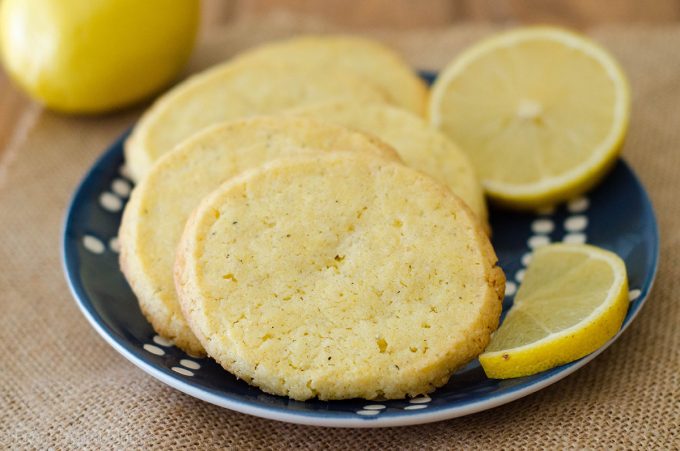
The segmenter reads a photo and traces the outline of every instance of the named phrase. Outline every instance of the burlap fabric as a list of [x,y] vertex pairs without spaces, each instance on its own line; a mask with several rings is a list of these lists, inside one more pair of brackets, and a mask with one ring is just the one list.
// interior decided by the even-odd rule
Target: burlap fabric
[[[660,271],[650,300],[627,332],[607,351],[572,376],[540,392],[505,406],[467,417],[422,426],[376,430],[327,429],[284,424],[232,412],[189,397],[158,382],[122,358],[99,337],[80,314],[64,282],[59,255],[60,227],[66,203],[82,174],[113,139],[136,120],[138,110],[88,120],[55,115],[36,107],[21,118],[17,133],[0,166],[0,341],[3,347],[0,363],[0,447],[55,448],[247,448],[254,449],[303,448],[406,448],[423,449],[446,448],[680,448],[680,330],[680,145],[680,28],[606,28],[590,33],[617,55],[632,80],[635,108],[624,154],[649,190],[659,217],[662,239]],[[416,68],[440,68],[462,47],[490,31],[486,28],[461,27],[447,30],[414,32],[378,32],[374,35],[404,52]],[[226,57],[253,43],[320,26],[283,21],[235,26],[207,39],[197,50],[193,64],[194,69]]]

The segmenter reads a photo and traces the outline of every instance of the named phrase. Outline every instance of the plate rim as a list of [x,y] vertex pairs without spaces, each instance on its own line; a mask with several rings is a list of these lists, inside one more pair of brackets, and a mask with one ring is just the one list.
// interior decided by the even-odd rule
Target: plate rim
[[646,189],[633,169],[622,158],[618,159],[631,174],[648,204],[653,227],[653,265],[642,284],[639,304],[614,337],[596,351],[574,362],[564,365],[556,372],[526,386],[511,387],[508,392],[493,397],[450,407],[441,407],[427,411],[412,411],[408,415],[363,417],[329,417],[316,412],[292,411],[276,407],[264,407],[255,402],[246,402],[229,398],[222,394],[216,394],[185,381],[176,376],[165,373],[131,351],[115,337],[98,314],[84,290],[73,262],[74,256],[69,248],[69,232],[81,195],[95,178],[107,159],[115,157],[117,153],[122,151],[123,142],[130,133],[128,129],[114,141],[91,165],[76,187],[68,203],[62,224],[60,250],[62,267],[70,292],[81,312],[99,335],[122,356],[139,368],[159,381],[188,395],[230,410],[267,419],[312,426],[351,428],[366,428],[408,426],[441,421],[473,414],[506,404],[534,393],[565,378],[587,364],[604,351],[626,330],[641,311],[650,294],[658,272],[659,260],[659,230],[655,210]]

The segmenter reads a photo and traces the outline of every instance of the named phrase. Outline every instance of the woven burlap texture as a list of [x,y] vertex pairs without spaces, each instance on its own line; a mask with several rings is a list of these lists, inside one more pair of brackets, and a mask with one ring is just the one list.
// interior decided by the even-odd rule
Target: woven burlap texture
[[[654,290],[638,318],[618,341],[590,364],[562,381],[535,394],[493,410],[435,424],[378,430],[325,429],[280,423],[240,414],[202,402],[168,387],[139,370],[109,347],[86,322],[70,295],[62,273],[59,248],[62,218],[69,198],[80,178],[98,155],[139,116],[137,110],[96,118],[76,118],[56,115],[35,107],[22,117],[12,147],[4,152],[0,172],[0,338],[3,348],[0,371],[0,447],[109,448],[207,449],[222,448],[276,449],[323,448],[355,449],[515,448],[680,448],[680,357],[680,201],[680,28],[600,28],[589,33],[618,56],[632,83],[634,107],[630,131],[623,154],[647,187],[657,212],[662,238],[660,267]],[[378,32],[372,34],[403,52],[415,67],[435,69],[445,64],[464,46],[493,30],[488,28],[468,26],[436,31]],[[306,30],[320,30],[319,25],[282,22],[234,26],[206,39],[196,52],[192,70],[228,57],[236,51],[262,41]]]

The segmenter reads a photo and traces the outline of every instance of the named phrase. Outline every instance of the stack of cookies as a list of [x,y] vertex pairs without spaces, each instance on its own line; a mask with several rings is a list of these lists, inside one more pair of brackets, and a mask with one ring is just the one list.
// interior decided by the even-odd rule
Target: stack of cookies
[[428,88],[397,54],[377,43],[357,37],[300,37],[257,48],[185,81],[164,95],[146,112],[126,144],[126,164],[138,183],[124,212],[120,233],[122,269],[155,331],[192,355],[209,355],[232,374],[268,392],[297,399],[400,398],[428,393],[447,382],[453,372],[483,351],[498,324],[505,281],[488,238],[487,214],[482,188],[468,159],[453,143],[424,120]]

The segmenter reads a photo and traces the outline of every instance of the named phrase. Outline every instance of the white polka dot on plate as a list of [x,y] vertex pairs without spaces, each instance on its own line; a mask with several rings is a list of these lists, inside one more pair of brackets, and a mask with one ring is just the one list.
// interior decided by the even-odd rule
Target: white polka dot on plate
[[533,257],[533,254],[529,252],[527,253],[526,253],[522,256],[521,261],[524,266],[528,266],[531,261]]
[[380,412],[380,410],[360,410],[356,412],[358,415],[367,416],[371,416],[378,415]]
[[128,180],[132,180],[132,178],[129,170],[127,166],[125,165],[121,165],[119,169],[119,174],[128,179]]
[[157,344],[161,346],[168,347],[173,346],[173,342],[159,335],[155,335],[152,340]]
[[542,235],[534,235],[528,239],[527,245],[532,249],[536,249],[536,248],[550,244],[550,239],[548,236]]
[[196,370],[200,369],[201,365],[198,363],[194,361],[187,359],[183,359],[179,361],[180,365],[189,369]]
[[89,251],[95,254],[101,254],[105,251],[105,247],[101,240],[91,235],[85,235],[82,240],[83,246]]
[[515,283],[511,281],[507,281],[506,283],[505,294],[507,296],[511,296],[515,294],[517,287]]
[[99,200],[100,205],[106,210],[112,212],[117,212],[121,210],[123,204],[121,199],[115,195],[109,192],[105,192],[100,195]]
[[546,234],[552,232],[554,229],[554,222],[550,219],[544,218],[542,219],[538,219],[533,221],[531,227],[533,232],[537,233]]
[[114,237],[109,240],[109,247],[113,252],[118,253],[120,252],[120,248],[119,241],[117,237]]
[[582,244],[586,243],[587,239],[586,235],[582,233],[570,233],[566,235],[565,235],[563,239],[564,244],[565,243],[574,244]]
[[564,223],[564,227],[567,231],[572,232],[578,232],[583,231],[587,227],[588,221],[587,216],[583,215],[578,215],[576,216],[572,216],[566,219]]
[[381,404],[370,404],[372,405],[367,405],[362,408],[365,410],[382,410],[386,408],[386,406]]
[[179,374],[186,376],[194,376],[194,373],[191,371],[181,367],[175,367],[177,366],[173,367],[172,366],[171,370]]
[[628,297],[631,302],[635,300],[640,297],[641,291],[642,290],[636,289],[632,289],[634,290],[630,290],[629,293]]
[[119,196],[124,198],[129,196],[131,190],[131,186],[129,182],[120,178],[116,178],[112,183],[111,188],[113,192]]
[[404,410],[417,410],[424,409],[428,407],[426,404],[419,404],[415,405],[411,405],[404,407]]
[[431,401],[431,399],[429,396],[425,395],[424,395],[409,400],[409,403],[414,404],[420,404],[427,403]]
[[584,197],[580,197],[572,200],[568,202],[567,207],[567,211],[574,213],[579,213],[584,211],[588,209],[590,203],[588,198]]
[[515,275],[515,279],[519,282],[521,283],[525,275],[525,270],[524,269],[517,271],[517,273]]
[[143,344],[143,349],[150,353],[161,356],[165,354],[165,351],[157,346],[150,344]]

